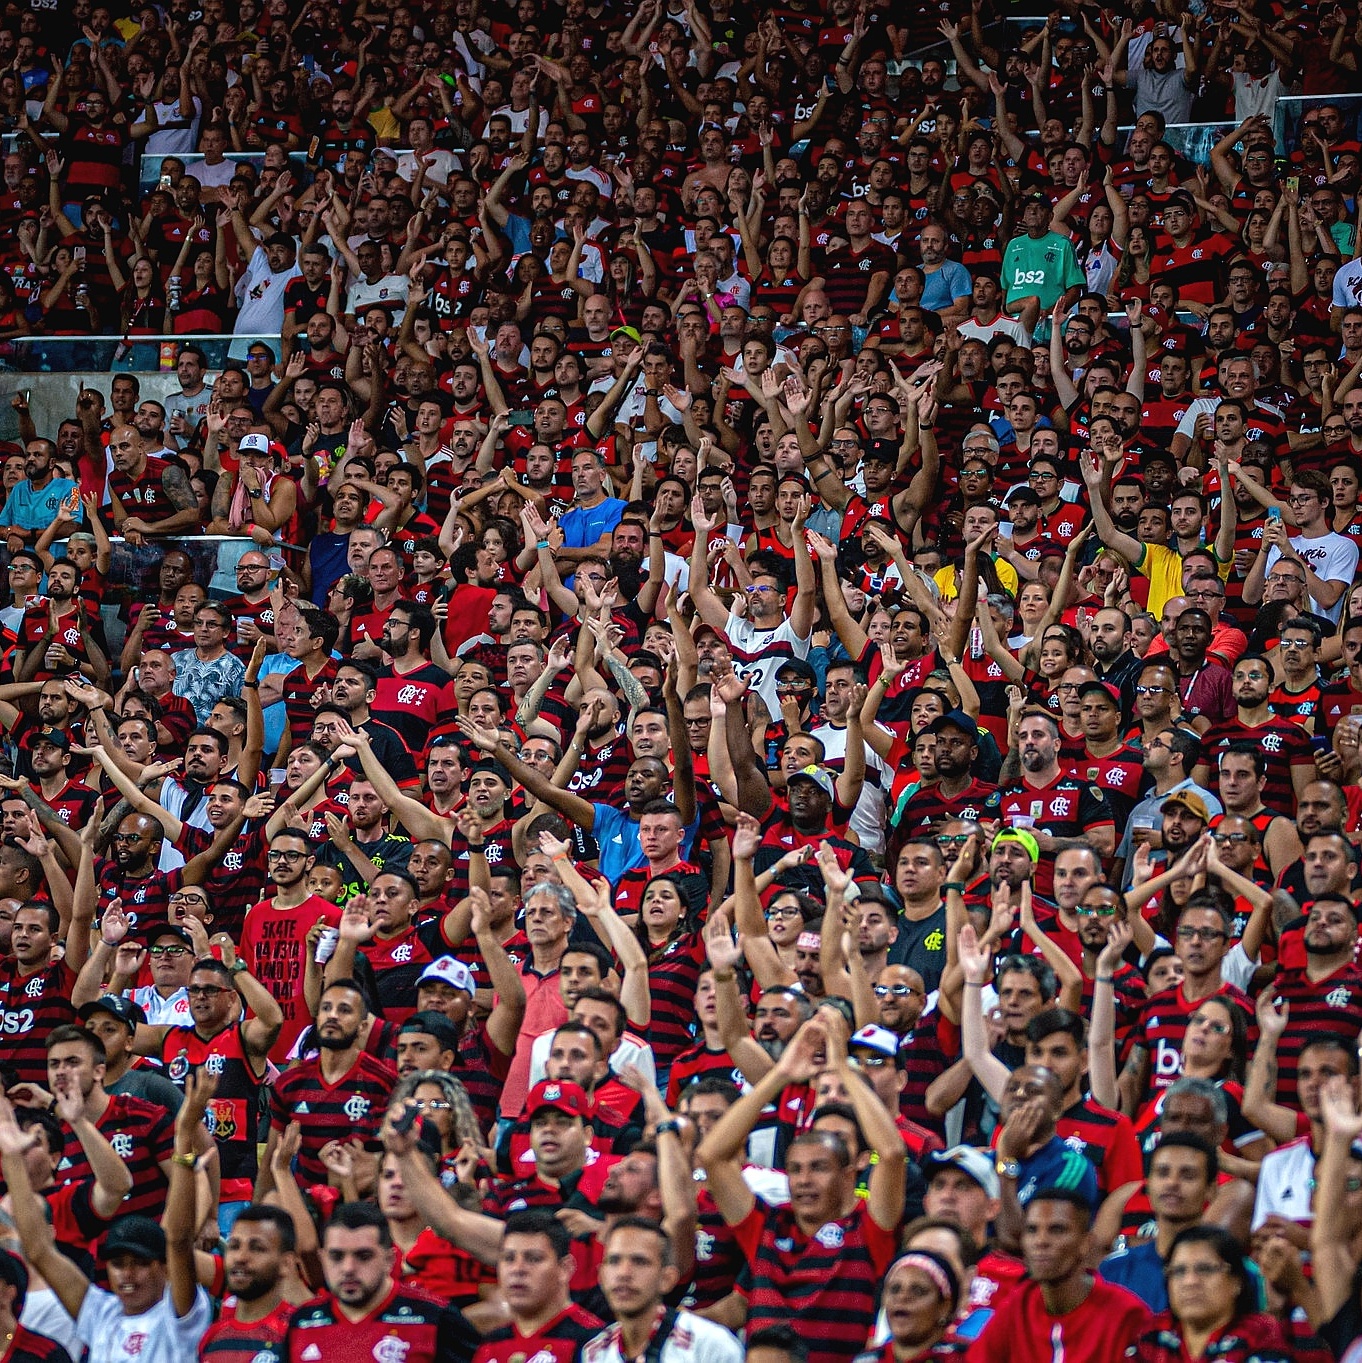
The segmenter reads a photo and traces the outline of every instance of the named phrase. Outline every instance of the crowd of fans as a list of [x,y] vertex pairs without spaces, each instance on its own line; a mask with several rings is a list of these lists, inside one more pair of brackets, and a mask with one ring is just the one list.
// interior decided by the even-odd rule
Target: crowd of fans
[[65,367],[86,336],[119,336],[112,375],[85,373],[68,411],[9,385],[22,440],[3,459],[0,858],[0,1327],[14,1363],[527,1363],[1047,1363],[1340,1362],[1362,1358],[1362,869],[1362,338],[1357,5],[1277,0],[1075,6],[1026,22],[963,5],[666,0],[424,4],[193,0],[133,7],[35,0],[0,17],[0,125],[12,135],[0,192],[0,366]]

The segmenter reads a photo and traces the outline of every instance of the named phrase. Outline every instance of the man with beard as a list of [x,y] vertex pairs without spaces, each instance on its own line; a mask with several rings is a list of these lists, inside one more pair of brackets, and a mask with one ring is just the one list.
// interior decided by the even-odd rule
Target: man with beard
[[406,1290],[393,1277],[394,1246],[384,1213],[373,1203],[345,1203],[334,1211],[322,1235],[321,1257],[327,1293],[294,1312],[279,1352],[287,1363],[308,1363],[315,1358],[365,1358],[401,1360],[405,1363],[452,1363],[473,1358],[478,1337],[460,1311],[421,1291]]
[[[1160,825],[1160,817],[1166,803],[1175,795],[1190,794],[1200,800],[1208,819],[1222,813],[1221,803],[1212,792],[1195,781],[1192,774],[1200,760],[1202,744],[1195,734],[1183,728],[1174,727],[1157,733],[1142,744],[1144,770],[1153,781],[1152,790],[1131,809],[1116,855],[1117,869],[1113,874],[1113,882],[1129,887],[1138,829],[1144,837]],[[1186,849],[1183,845],[1175,850],[1175,857]]]
[[564,535],[563,545],[553,554],[555,562],[569,571],[583,559],[602,557],[610,551],[612,533],[622,517],[627,503],[621,499],[605,496],[604,487],[606,478],[604,462],[595,450],[579,448],[572,457],[572,477],[575,496],[572,508],[560,520],[559,525]]
[[1203,737],[1205,755],[1194,771],[1194,779],[1204,785],[1210,778],[1212,767],[1219,754],[1242,743],[1256,747],[1265,758],[1267,779],[1262,793],[1265,805],[1284,814],[1294,814],[1298,796],[1315,777],[1314,753],[1309,737],[1301,725],[1272,713],[1270,705],[1273,683],[1272,667],[1264,655],[1248,652],[1235,663],[1232,678],[1236,711],[1234,716],[1207,729]]
[[78,506],[72,509],[67,505],[77,485],[72,479],[55,477],[51,463],[58,449],[50,440],[34,438],[25,443],[25,477],[12,487],[0,513],[0,524],[11,552],[26,546],[31,547],[42,531],[60,518],[78,522],[83,518]]
[[273,1188],[272,1155],[290,1122],[302,1131],[296,1158],[298,1174],[305,1184],[327,1183],[328,1172],[320,1150],[333,1139],[344,1139],[354,1152],[356,1185],[365,1193],[375,1186],[380,1145],[378,1135],[397,1071],[365,1050],[369,1015],[362,990],[354,980],[336,980],[323,990],[314,1031],[319,1049],[317,1056],[297,1063],[276,1081],[270,1093],[270,1126],[265,1155],[257,1179],[255,1200],[260,1201]]
[[108,450],[114,466],[108,480],[112,516],[118,533],[133,546],[141,545],[148,538],[188,533],[198,528],[201,518],[199,503],[181,465],[147,455],[141,435],[133,425],[117,425],[110,431]]
[[261,900],[247,913],[240,940],[240,955],[250,973],[264,985],[283,1010],[283,1026],[270,1057],[280,1063],[310,1022],[302,998],[303,957],[307,934],[320,919],[329,927],[339,927],[340,911],[335,905],[309,892],[306,879],[316,860],[308,840],[298,830],[284,829],[271,836],[266,865],[275,889],[274,896]]
[[1183,718],[1200,734],[1233,717],[1234,683],[1231,672],[1208,655],[1214,632],[1214,623],[1209,613],[1199,607],[1189,605],[1175,616],[1169,649]]
[[996,785],[976,779],[971,773],[979,752],[977,724],[963,711],[953,710],[933,721],[928,730],[936,739],[936,782],[920,787],[905,803],[895,823],[897,829],[912,837],[934,827],[944,819],[972,821],[982,817],[988,800],[997,790]]
[[32,787],[67,826],[73,829],[83,828],[89,821],[98,799],[96,792],[84,783],[72,778],[69,769],[71,764],[70,737],[61,729],[46,728],[37,730],[33,737],[31,752]]
[[1126,743],[1120,735],[1121,705],[1115,686],[1095,680],[1080,683],[1077,694],[1082,738],[1081,750],[1061,764],[1070,775],[1100,787],[1110,804],[1117,828],[1126,829],[1130,812],[1150,783],[1143,770],[1142,752]]
[[1135,681],[1144,661],[1131,648],[1131,621],[1126,612],[1118,608],[1102,608],[1090,619],[1089,646],[1094,659],[1094,669],[1100,681],[1115,688],[1119,696],[1121,713],[1125,717],[1131,716],[1135,709]]
[[1100,788],[1066,775],[1059,761],[1059,724],[1054,714],[1035,708],[1024,713],[1017,727],[1015,745],[1022,767],[1020,782],[1001,791],[996,809],[1004,825],[1029,829],[1039,851],[1036,870],[1036,891],[1048,897],[1053,889],[1053,854],[1065,846],[1090,845],[1104,858],[1109,858],[1115,850],[1115,828],[1111,806]]
[[[313,725],[312,740],[332,752],[342,745],[346,730],[334,720],[343,719],[351,730],[363,730],[381,765],[399,787],[415,789],[420,784],[415,762],[403,739],[395,728],[377,718],[371,708],[375,703],[379,690],[378,671],[373,664],[360,660],[348,660],[339,663],[331,686],[330,705],[319,705]],[[360,766],[356,753],[345,756],[346,765],[352,773],[358,774]],[[329,723],[322,723],[324,717],[331,718]]]
[[100,686],[107,682],[110,674],[107,660],[91,630],[91,620],[79,591],[79,572],[72,563],[59,559],[48,570],[48,599],[46,604],[25,611],[20,637],[24,655],[14,668],[17,681],[44,680],[54,676],[86,676]]
[[448,691],[452,678],[430,660],[429,649],[437,628],[437,620],[427,608],[400,601],[395,604],[382,629],[381,650],[392,660],[377,669],[375,698],[371,706],[377,717],[400,735],[410,752],[420,752],[427,746],[431,729],[447,709],[454,708]]
[[[1362,970],[1354,960],[1360,911],[1349,897],[1346,882],[1343,891],[1317,889],[1318,902],[1310,903],[1298,946],[1289,939],[1282,945],[1288,965],[1279,970],[1271,988],[1279,1016],[1289,1004],[1289,1015],[1277,1045],[1278,1095],[1294,1094],[1300,1054],[1309,1041],[1323,1032],[1354,1036],[1353,1028],[1362,1028]],[[1309,873],[1314,850],[1333,843],[1333,862],[1344,867],[1342,878],[1348,881],[1355,853],[1347,850],[1344,835],[1336,830],[1316,832],[1306,843],[1306,866]]]

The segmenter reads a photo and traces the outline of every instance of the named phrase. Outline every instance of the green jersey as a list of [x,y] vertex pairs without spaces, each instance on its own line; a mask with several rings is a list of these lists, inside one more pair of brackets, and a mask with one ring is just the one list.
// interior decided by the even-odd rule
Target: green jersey
[[1039,298],[1042,314],[1049,311],[1059,297],[1071,287],[1083,285],[1084,276],[1078,265],[1072,244],[1067,237],[1051,232],[1037,240],[1025,234],[1013,239],[1007,247],[1004,256],[1002,276],[1006,292],[1006,302],[1010,307],[1019,299],[1034,295]]

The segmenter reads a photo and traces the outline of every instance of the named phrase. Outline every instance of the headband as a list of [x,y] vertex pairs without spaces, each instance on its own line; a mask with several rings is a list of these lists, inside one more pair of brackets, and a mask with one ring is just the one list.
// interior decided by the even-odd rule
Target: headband
[[903,1255],[891,1266],[889,1273],[900,1267],[912,1267],[924,1273],[931,1280],[943,1299],[955,1304],[958,1299],[958,1288],[954,1274],[946,1263],[936,1255],[921,1251],[913,1251]]

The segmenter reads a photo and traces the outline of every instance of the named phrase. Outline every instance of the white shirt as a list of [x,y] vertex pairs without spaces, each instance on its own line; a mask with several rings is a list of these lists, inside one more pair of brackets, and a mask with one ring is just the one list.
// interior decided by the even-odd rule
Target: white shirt
[[[734,668],[763,699],[771,715],[780,715],[780,710],[775,678],[779,667],[790,656],[805,660],[810,652],[811,636],[800,639],[787,618],[773,629],[758,629],[744,618],[731,612],[723,630],[734,650]],[[738,654],[749,655],[740,659]]]
[[1338,270],[1334,278],[1332,298],[1332,305],[1339,308],[1362,307],[1362,258],[1350,262]]
[[240,308],[234,330],[236,336],[278,336],[281,332],[284,313],[284,292],[289,282],[302,276],[296,261],[286,270],[276,273],[270,267],[264,248],[258,245],[237,287],[236,293]]
[[[885,795],[881,777],[891,774],[891,770],[880,756],[865,743],[866,775],[859,798],[849,821],[849,826],[856,831],[863,847],[869,852],[878,853],[885,847]],[[814,728],[810,734],[824,744],[825,764],[840,772],[845,768],[847,729],[824,723]]]
[[130,997],[142,1008],[148,1026],[173,1026],[190,1025],[193,1021],[189,1008],[187,988],[183,986],[167,997],[162,997],[153,986],[143,986],[131,990]]
[[1313,1219],[1311,1208],[1313,1170],[1315,1161],[1308,1137],[1301,1137],[1265,1155],[1260,1167],[1251,1228],[1257,1230],[1269,1216],[1275,1215],[1307,1226]]
[[155,110],[159,125],[158,130],[148,136],[144,150],[146,155],[181,155],[194,152],[197,142],[202,105],[197,96],[191,96],[191,106],[188,116],[182,115],[179,99],[155,102]]
[[[425,155],[429,158],[427,164],[426,183],[447,184],[458,165],[453,154],[443,149],[433,148]],[[410,183],[414,181],[419,163],[415,153],[407,152],[398,157],[397,174],[405,182]]]
[[[611,1070],[616,1074],[627,1065],[635,1065],[651,1082],[656,1083],[656,1067],[654,1055],[650,1045],[627,1030],[609,1059]],[[537,1036],[532,1044],[529,1083],[531,1087],[543,1080],[553,1038],[557,1029],[551,1029]]]
[[960,334],[968,338],[978,339],[986,343],[994,336],[1000,334],[1010,337],[1017,346],[1030,347],[1030,338],[1024,327],[1018,322],[1001,314],[986,326],[974,320],[972,315],[967,321],[960,323],[958,329]]
[[[1289,544],[1308,565],[1311,571],[1322,581],[1342,581],[1345,585],[1352,582],[1357,567],[1359,555],[1358,545],[1347,537],[1332,531],[1318,538],[1290,537]],[[1330,607],[1324,607],[1312,597],[1310,601],[1311,610],[1337,623],[1346,602],[1346,592]],[[1281,556],[1275,545],[1268,552],[1265,572],[1270,573],[1273,566]]]
[[[670,1335],[660,1350],[660,1363],[741,1363],[745,1353],[737,1338],[725,1328],[687,1311],[679,1311]],[[582,1363],[632,1363],[623,1353],[620,1344],[620,1327],[614,1323],[587,1342],[582,1351]]]
[[377,304],[383,305],[390,311],[394,327],[400,325],[405,313],[405,305],[411,281],[405,275],[387,274],[370,284],[362,276],[349,287],[347,298],[346,311],[359,317],[367,307]]
[[228,185],[237,169],[237,164],[231,160],[225,159],[214,166],[202,161],[194,162],[186,166],[186,174],[198,180],[203,187],[224,187]]
[[168,1285],[162,1299],[148,1311],[136,1316],[125,1315],[120,1299],[110,1292],[91,1286],[87,1291],[76,1322],[76,1334],[89,1348],[89,1363],[196,1363],[199,1340],[213,1319],[210,1299],[202,1287],[196,1287],[193,1304],[185,1317],[176,1315]]

